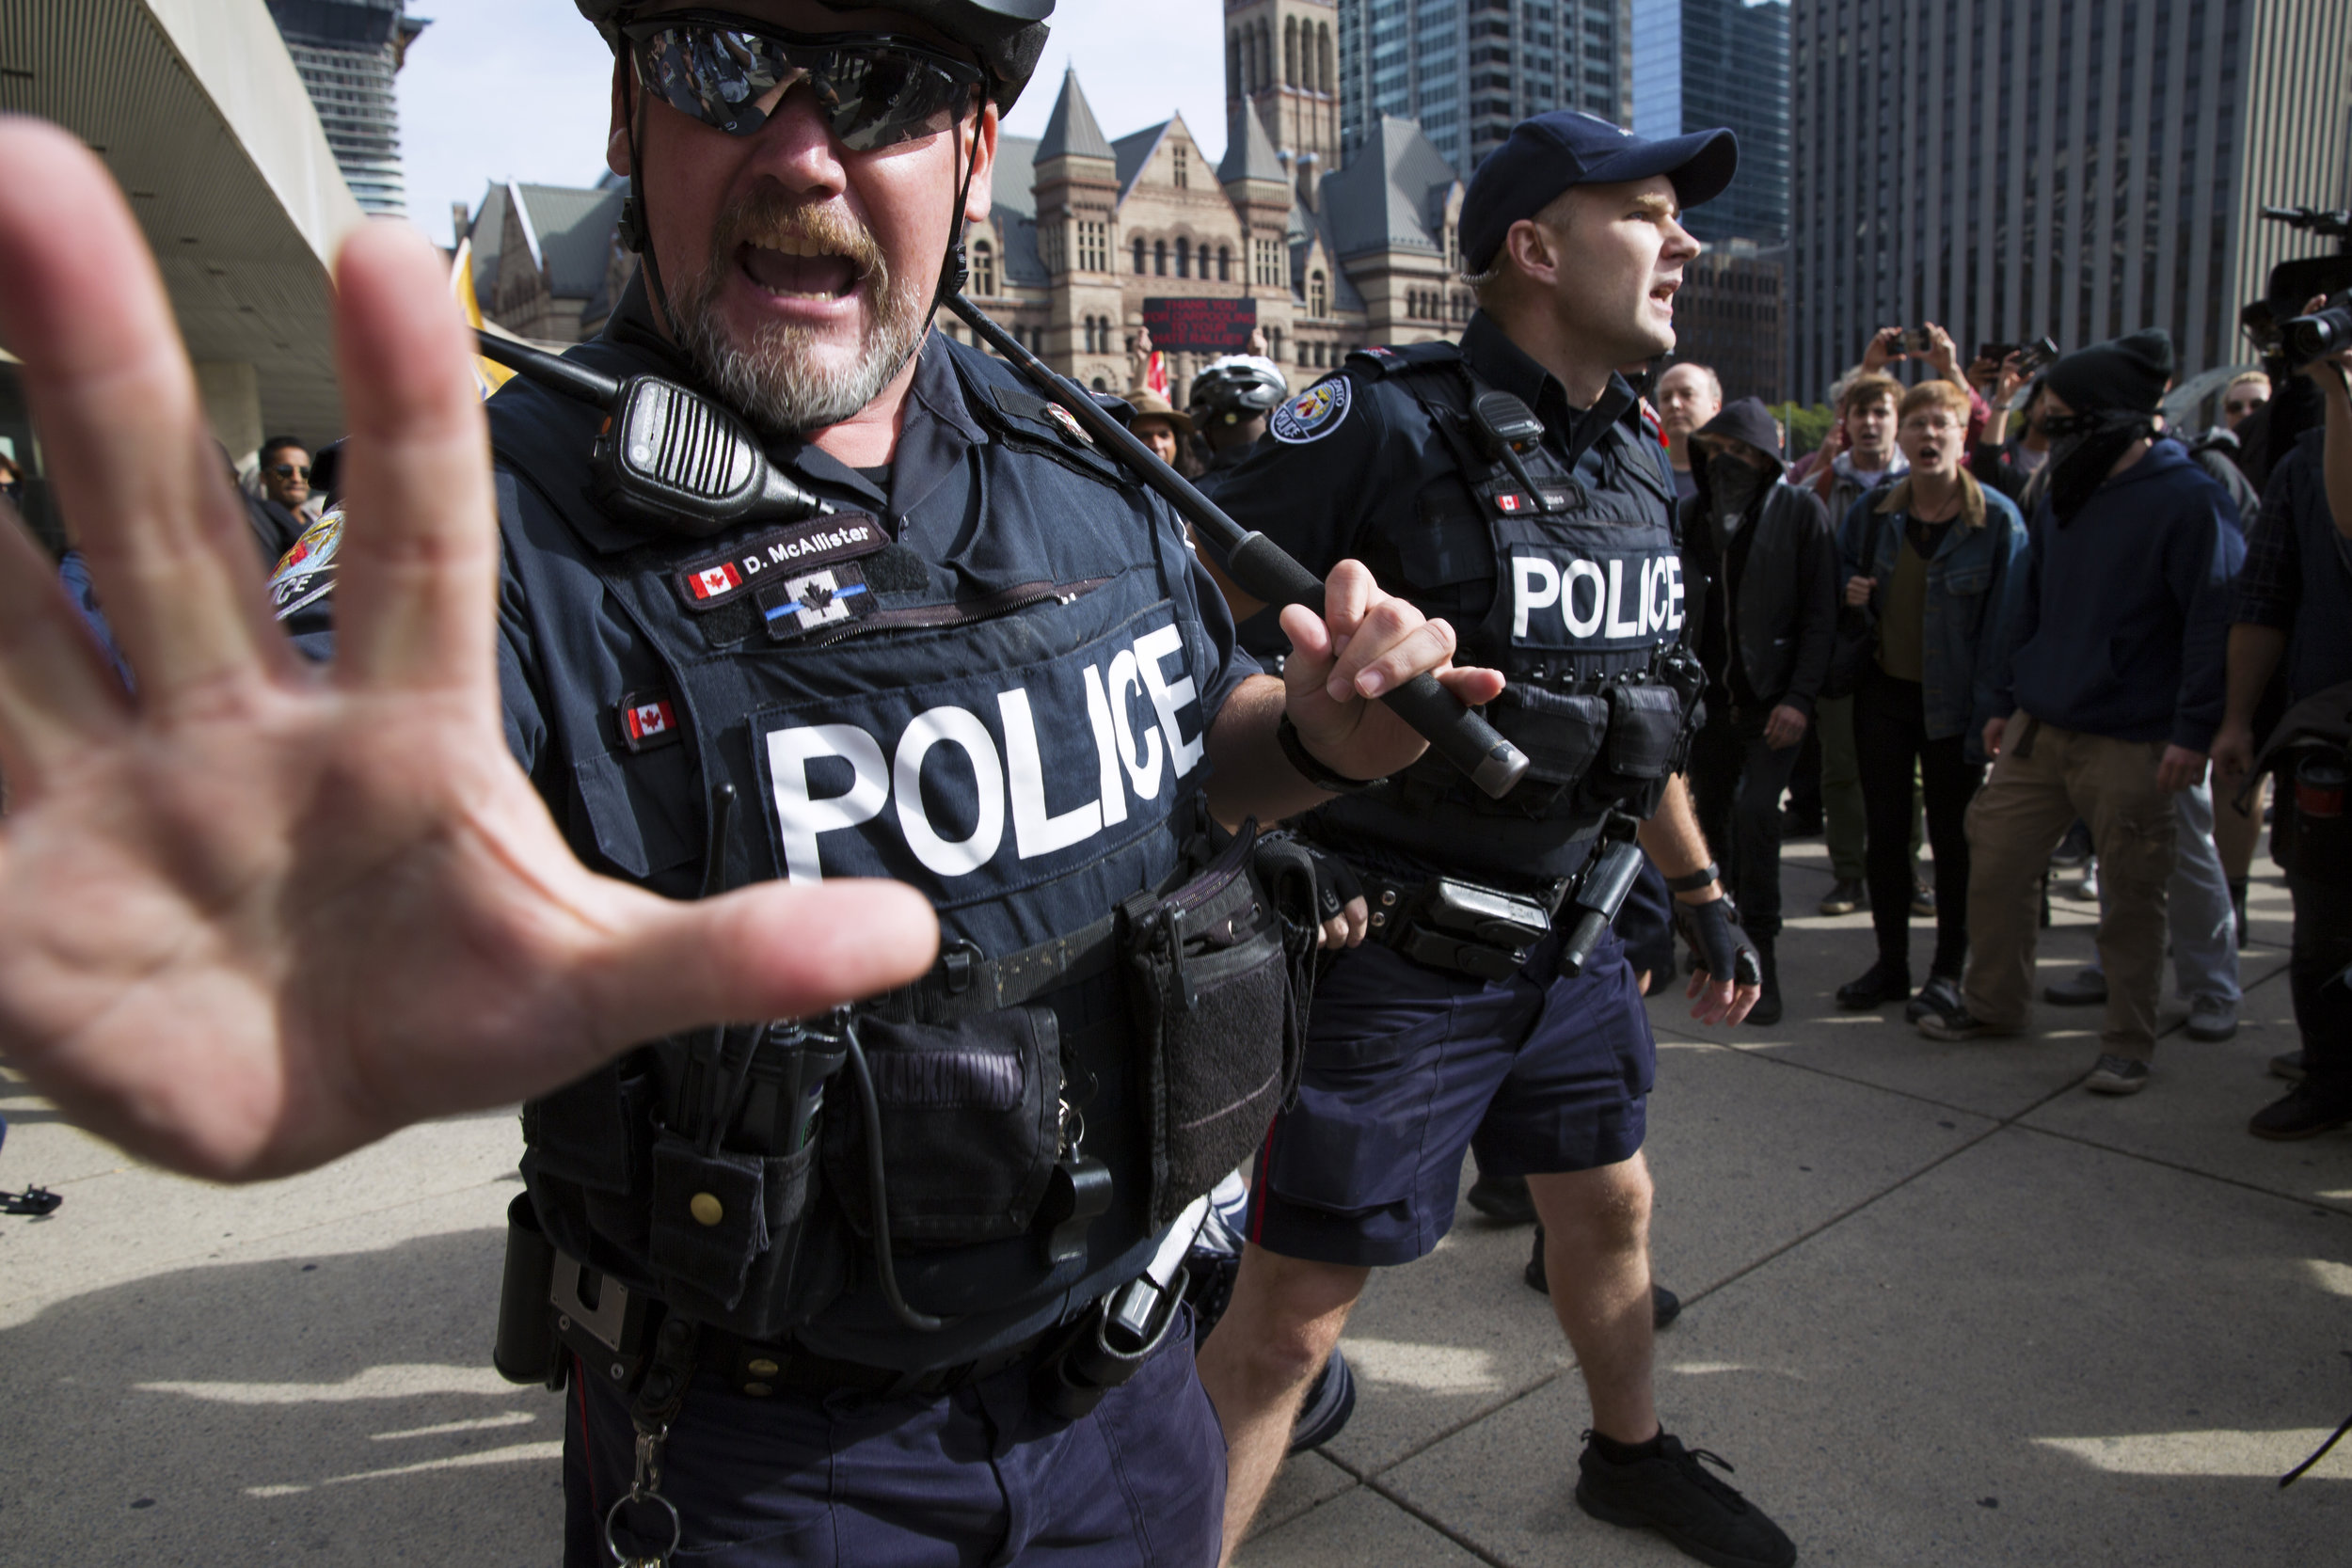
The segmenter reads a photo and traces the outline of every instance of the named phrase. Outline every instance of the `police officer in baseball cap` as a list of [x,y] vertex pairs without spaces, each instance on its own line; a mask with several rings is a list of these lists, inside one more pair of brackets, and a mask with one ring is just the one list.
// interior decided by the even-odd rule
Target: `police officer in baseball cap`
[[1427,1256],[1451,1226],[1466,1148],[1485,1177],[1524,1178],[1543,1221],[1549,1291],[1593,1402],[1575,1497],[1597,1519],[1655,1529],[1704,1562],[1782,1568],[1796,1556],[1785,1533],[1660,1425],[1651,1386],[1650,1182],[1641,1156],[1655,1047],[1633,975],[1605,926],[1645,850],[1664,874],[1703,969],[1692,984],[1697,1018],[1737,1022],[1757,1000],[1756,955],[1732,924],[1680,771],[1699,712],[1670,475],[1657,431],[1618,370],[1673,348],[1672,300],[1696,245],[1677,217],[1730,181],[1737,149],[1724,130],[1648,143],[1581,113],[1525,120],[1472,177],[1460,217],[1461,253],[1481,306],[1459,341],[1369,350],[1273,412],[1268,437],[1218,483],[1218,500],[1310,567],[1358,557],[1511,682],[1486,717],[1535,760],[1528,779],[1497,802],[1420,765],[1395,775],[1328,781],[1343,793],[1303,820],[1304,833],[1352,869],[1367,895],[1351,947],[1317,983],[1301,1085],[1258,1156],[1246,1249],[1227,1312],[1204,1346],[1200,1369],[1229,1436],[1228,1542],[1239,1539],[1274,1473],[1299,1393],[1329,1352],[1371,1270]]
[[[1314,778],[1394,772],[1424,747],[1373,694],[1430,672],[1467,704],[1491,701],[1502,678],[1449,665],[1453,638],[1350,563],[1328,573],[1327,621],[1294,608],[1289,685],[1256,673],[1172,510],[996,360],[929,330],[962,224],[986,215],[997,119],[1038,59],[1049,0],[612,6],[581,6],[616,48],[610,162],[631,180],[643,265],[603,334],[480,402],[439,255],[397,227],[369,226],[346,244],[335,291],[351,420],[331,666],[313,671],[274,626],[138,228],[87,149],[36,123],[0,122],[0,327],[78,481],[61,489],[137,686],[135,705],[90,645],[38,554],[0,532],[0,754],[10,783],[0,1053],[84,1123],[171,1167],[229,1180],[306,1169],[421,1117],[527,1101],[497,1356],[501,1371],[565,1389],[566,1562],[1208,1564],[1217,1557],[1225,1452],[1175,1303],[1186,1215],[1259,1139],[1282,1088],[1280,1026],[1304,954],[1271,916],[1283,853],[1208,826],[1287,817],[1327,798]],[[662,442],[768,468],[740,515],[631,485]],[[1186,966],[1187,944],[1216,941],[1225,968]]]

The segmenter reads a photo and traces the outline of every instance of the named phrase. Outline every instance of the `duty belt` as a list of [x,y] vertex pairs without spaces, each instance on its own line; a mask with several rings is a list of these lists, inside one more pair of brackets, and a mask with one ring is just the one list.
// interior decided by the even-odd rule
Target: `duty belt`
[[1573,879],[1561,879],[1539,894],[1517,893],[1444,876],[1407,881],[1363,872],[1360,877],[1370,909],[1371,935],[1412,960],[1429,967],[1493,982],[1504,981],[1525,965],[1534,947],[1551,932],[1553,919]]

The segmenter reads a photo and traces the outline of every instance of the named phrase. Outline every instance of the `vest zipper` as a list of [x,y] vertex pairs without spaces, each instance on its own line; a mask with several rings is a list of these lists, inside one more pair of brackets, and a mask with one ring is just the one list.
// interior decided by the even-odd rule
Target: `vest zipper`
[[1051,600],[1068,604],[1113,580],[1105,578],[1065,583],[1043,581],[1016,585],[975,599],[936,606],[917,606],[881,610],[797,645],[805,648],[825,648],[872,631],[895,629],[935,629],[968,625],[1010,613]]

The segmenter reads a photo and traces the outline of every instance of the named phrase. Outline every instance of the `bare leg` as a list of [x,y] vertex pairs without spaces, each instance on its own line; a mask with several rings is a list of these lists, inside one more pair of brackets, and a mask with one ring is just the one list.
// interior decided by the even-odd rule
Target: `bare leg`
[[1594,1431],[1628,1445],[1645,1443],[1660,1432],[1652,1384],[1654,1336],[1647,1243],[1652,1190],[1645,1161],[1639,1153],[1624,1163],[1582,1172],[1529,1176],[1529,1185],[1545,1227],[1546,1268],[1553,1309],[1579,1359],[1592,1406]]
[[1222,1562],[1231,1562],[1279,1468],[1304,1393],[1338,1342],[1344,1322],[1369,1278],[1369,1269],[1289,1259],[1251,1244],[1245,1247],[1228,1308],[1201,1349],[1197,1369],[1223,1426],[1229,1451]]

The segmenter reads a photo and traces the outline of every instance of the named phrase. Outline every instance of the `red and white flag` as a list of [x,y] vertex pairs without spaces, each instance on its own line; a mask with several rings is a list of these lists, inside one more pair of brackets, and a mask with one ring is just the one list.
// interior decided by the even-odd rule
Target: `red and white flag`
[[628,713],[628,722],[631,740],[642,741],[668,733],[674,726],[675,719],[670,705],[664,700],[633,706]]
[[742,581],[739,569],[730,562],[723,562],[698,573],[691,579],[695,597],[705,599],[713,598],[740,586]]
[[1149,356],[1145,378],[1145,386],[1153,395],[1164,401],[1169,400],[1169,379],[1166,364],[1160,351],[1154,349]]

